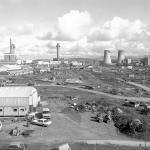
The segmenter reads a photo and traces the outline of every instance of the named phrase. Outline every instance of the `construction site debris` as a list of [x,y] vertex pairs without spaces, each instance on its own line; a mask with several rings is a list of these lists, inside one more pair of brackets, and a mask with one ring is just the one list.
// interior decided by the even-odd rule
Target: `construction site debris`
[[11,130],[9,134],[12,136],[18,136],[22,133],[21,132],[17,126],[15,128]]
[[21,133],[22,136],[27,137],[31,136],[31,134],[35,131],[33,130],[26,130]]

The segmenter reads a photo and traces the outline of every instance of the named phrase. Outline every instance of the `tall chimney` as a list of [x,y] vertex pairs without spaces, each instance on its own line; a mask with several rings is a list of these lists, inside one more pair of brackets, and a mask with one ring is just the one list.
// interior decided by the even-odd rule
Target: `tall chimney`
[[10,54],[12,54],[12,41],[10,37]]
[[104,50],[104,64],[111,65],[112,64],[111,59],[111,52],[108,50]]
[[10,54],[14,54],[15,52],[15,44],[12,43],[12,39],[10,37]]
[[57,50],[57,61],[59,61],[59,52],[60,44],[58,42],[56,46]]

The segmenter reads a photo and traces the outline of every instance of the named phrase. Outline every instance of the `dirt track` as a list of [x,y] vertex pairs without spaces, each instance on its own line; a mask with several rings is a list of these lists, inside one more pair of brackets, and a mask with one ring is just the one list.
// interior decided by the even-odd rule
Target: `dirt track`
[[149,92],[150,92],[150,88],[140,84],[133,82],[128,82],[126,83],[134,86],[139,87]]
[[150,102],[150,99],[149,98],[141,97],[128,97],[124,96],[114,95],[111,94],[98,91],[85,89],[73,86],[69,86],[59,85],[50,84],[50,85],[41,84],[36,86],[51,86],[60,87],[73,89],[85,92],[92,93],[99,95],[103,95],[109,97],[122,100],[126,99],[135,101],[139,101]]

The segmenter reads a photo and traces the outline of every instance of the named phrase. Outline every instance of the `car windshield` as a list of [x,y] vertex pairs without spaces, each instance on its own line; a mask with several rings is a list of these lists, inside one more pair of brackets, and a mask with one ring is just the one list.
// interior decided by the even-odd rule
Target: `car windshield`
[[49,114],[51,112],[47,111],[43,111],[44,114]]

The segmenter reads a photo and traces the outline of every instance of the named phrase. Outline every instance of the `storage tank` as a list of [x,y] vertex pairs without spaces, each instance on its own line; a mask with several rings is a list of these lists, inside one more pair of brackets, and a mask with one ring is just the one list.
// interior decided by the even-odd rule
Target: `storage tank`
[[111,58],[111,52],[108,50],[104,50],[104,64],[110,65],[111,63],[112,65]]
[[124,52],[125,54],[124,50],[118,50],[118,64],[122,64],[125,59]]

